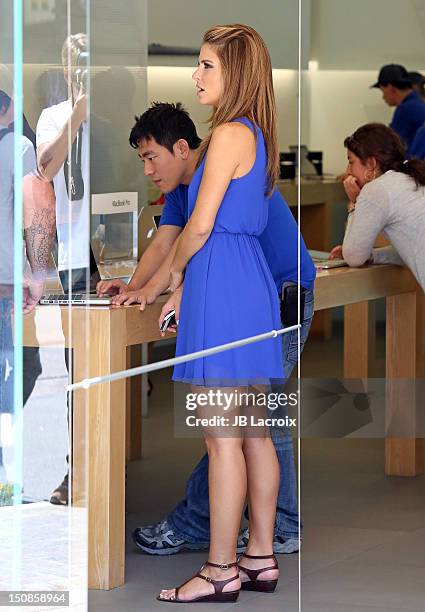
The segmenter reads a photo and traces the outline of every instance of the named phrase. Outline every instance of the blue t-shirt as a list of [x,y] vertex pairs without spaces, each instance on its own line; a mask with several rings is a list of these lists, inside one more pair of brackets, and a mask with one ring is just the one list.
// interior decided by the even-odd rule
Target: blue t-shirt
[[425,122],[425,104],[417,92],[412,91],[395,110],[390,126],[402,139],[409,153],[410,153],[409,149],[417,131]]
[[159,226],[166,225],[172,225],[182,227],[186,225],[188,218],[188,185],[179,184],[173,191],[166,194],[164,206]]
[[425,159],[425,124],[419,128],[411,145],[408,152],[409,157],[417,157],[421,159]]
[[[270,198],[268,222],[263,234],[259,235],[259,241],[280,295],[282,284],[287,281],[298,282],[298,226],[288,206],[279,191],[275,190]],[[187,200],[188,186],[181,184],[173,191],[165,195],[165,202],[160,225],[172,225],[184,227],[188,219],[188,211]],[[313,289],[316,272],[315,267],[301,236],[300,245],[300,284],[307,289]]]

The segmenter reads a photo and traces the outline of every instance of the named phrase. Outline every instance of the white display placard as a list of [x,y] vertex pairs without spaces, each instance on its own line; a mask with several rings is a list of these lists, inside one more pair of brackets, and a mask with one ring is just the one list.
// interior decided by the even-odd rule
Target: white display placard
[[102,214],[125,213],[137,212],[138,208],[138,192],[114,192],[116,193],[92,194],[92,214]]

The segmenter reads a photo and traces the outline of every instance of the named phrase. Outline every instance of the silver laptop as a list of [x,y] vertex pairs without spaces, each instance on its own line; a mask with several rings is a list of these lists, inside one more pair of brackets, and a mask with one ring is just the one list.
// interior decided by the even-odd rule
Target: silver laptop
[[111,303],[111,297],[99,297],[94,293],[79,293],[64,294],[66,293],[56,294],[45,294],[40,300],[40,305],[69,305],[80,306],[84,305],[93,306],[109,306]]
[[309,253],[312,258],[314,264],[316,268],[325,269],[329,269],[341,267],[348,265],[344,259],[329,259],[330,252],[312,250],[309,249]]
[[62,292],[50,293],[42,296],[39,303],[42,305],[71,305],[80,306],[84,305],[91,306],[107,306],[111,304],[111,298],[107,296],[105,297],[98,297],[96,293],[96,288],[97,282],[102,280],[94,257],[90,247],[90,291],[75,291],[65,292],[63,289],[59,273],[58,276],[58,281],[62,288]]

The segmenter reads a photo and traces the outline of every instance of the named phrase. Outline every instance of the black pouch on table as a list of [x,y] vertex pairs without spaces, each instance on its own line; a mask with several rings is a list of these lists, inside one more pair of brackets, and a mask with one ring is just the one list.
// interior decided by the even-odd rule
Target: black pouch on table
[[300,324],[302,324],[304,319],[304,315],[305,297],[306,289],[295,284],[284,285],[282,289],[281,310],[281,320],[284,327],[292,326],[298,324],[298,294],[300,289]]

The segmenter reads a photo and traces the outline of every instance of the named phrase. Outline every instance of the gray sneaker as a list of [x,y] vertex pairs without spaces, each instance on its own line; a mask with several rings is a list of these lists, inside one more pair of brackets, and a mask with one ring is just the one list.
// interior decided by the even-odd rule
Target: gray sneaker
[[192,543],[178,537],[168,523],[166,519],[157,524],[144,527],[138,527],[132,533],[132,538],[137,547],[145,553],[155,555],[170,555],[175,554],[183,550],[196,550],[207,549],[209,546],[209,542],[200,542]]
[[151,537],[159,533],[165,529],[167,521],[166,522],[166,518],[159,523],[154,524],[143,527],[139,527],[140,533],[145,537]]
[[[275,534],[273,544],[273,550],[275,554],[290,554],[295,553],[299,551],[299,542],[297,538],[292,538],[285,540],[279,536]],[[237,553],[239,554],[244,552],[247,546],[249,539],[249,527],[241,530],[238,537],[237,546]]]

